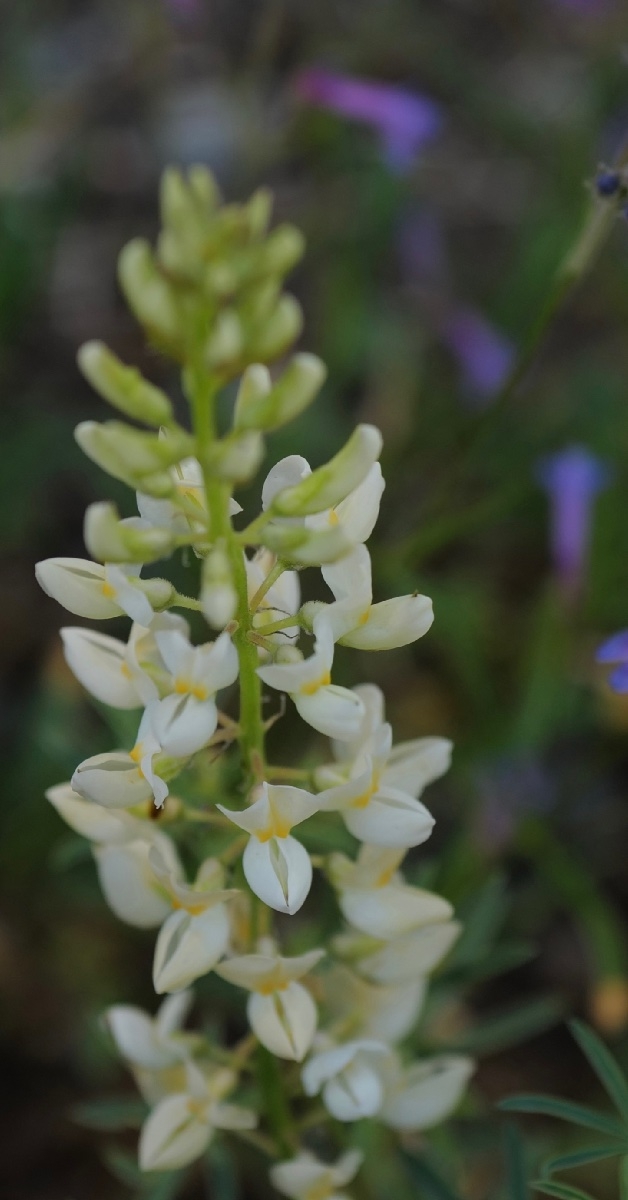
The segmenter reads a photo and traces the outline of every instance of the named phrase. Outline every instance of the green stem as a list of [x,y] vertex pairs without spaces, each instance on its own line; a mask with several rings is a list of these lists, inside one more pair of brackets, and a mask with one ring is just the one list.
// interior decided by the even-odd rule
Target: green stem
[[256,612],[267,593],[284,571],[286,568],[282,560],[278,560],[264,580],[252,598],[249,603],[249,608],[252,613]]
[[[492,429],[527,376],[539,349],[555,319],[567,299],[591,269],[616,222],[618,207],[615,202],[603,201],[595,197],[579,234],[558,267],[544,302],[529,329],[519,356],[496,398],[482,414],[474,419],[471,427],[462,440],[460,455],[432,497],[424,517],[440,511],[447,503],[465,470],[469,459],[483,443],[487,432]],[[622,167],[628,159],[628,152],[624,151],[617,164]]]
[[257,1050],[258,1066],[258,1074],[262,1095],[262,1110],[267,1118],[270,1129],[282,1157],[288,1157],[294,1154],[297,1142],[290,1111],[285,1094],[278,1060],[264,1046],[259,1045]]
[[202,365],[197,365],[189,372],[189,390],[191,398],[194,429],[197,437],[198,454],[202,469],[207,501],[207,507],[212,541],[223,539],[230,564],[233,582],[238,598],[236,617],[238,626],[232,637],[239,659],[240,708],[239,723],[241,732],[240,741],[248,788],[263,778],[264,750],[264,732],[261,709],[261,682],[257,674],[258,658],[256,646],[250,642],[248,635],[252,628],[252,617],[249,611],[246,568],[242,549],[232,525],[229,510],[230,491],[228,485],[214,477],[209,467],[211,449],[216,437],[214,409],[217,383]]

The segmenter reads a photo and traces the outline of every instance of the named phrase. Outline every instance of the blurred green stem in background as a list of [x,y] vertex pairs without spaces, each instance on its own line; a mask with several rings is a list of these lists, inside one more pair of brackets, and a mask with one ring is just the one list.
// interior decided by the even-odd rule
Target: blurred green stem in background
[[[448,544],[493,516],[494,506],[491,499],[484,499],[473,507],[461,510],[457,490],[471,461],[525,380],[549,331],[565,302],[591,270],[615,225],[623,199],[602,199],[594,195],[583,224],[574,242],[558,266],[546,297],[528,331],[519,354],[501,389],[491,404],[473,419],[461,439],[457,454],[439,487],[434,490],[414,534],[395,547],[394,557],[415,560],[417,553],[423,557]],[[620,169],[628,163],[628,145],[618,157],[615,168]],[[508,490],[515,504],[519,498],[517,488]],[[505,497],[501,494],[498,507],[503,511]],[[452,499],[459,504],[456,512]]]

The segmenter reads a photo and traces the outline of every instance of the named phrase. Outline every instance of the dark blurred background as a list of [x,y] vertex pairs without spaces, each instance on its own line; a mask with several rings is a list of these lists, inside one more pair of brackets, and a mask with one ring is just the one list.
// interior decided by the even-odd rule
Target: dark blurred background
[[[0,645],[3,772],[0,814],[0,1093],[0,1195],[16,1200],[117,1200],[143,1192],[131,1169],[135,1134],[95,1132],[75,1106],[128,1087],[98,1024],[98,1014],[113,1000],[155,1005],[149,986],[152,937],[120,926],[101,899],[87,847],[64,828],[43,793],[120,733],[88,704],[63,662],[57,630],[67,617],[34,583],[34,562],[49,555],[83,555],[82,518],[87,502],[113,494],[109,479],[81,457],[71,435],[77,421],[106,414],[77,373],[74,356],[81,341],[98,336],[165,386],[177,385],[172,372],[144,343],[116,288],[115,259],[126,239],[157,232],[157,184],[164,164],[208,163],[228,199],[242,199],[262,183],[274,189],[277,215],[304,228],[309,252],[291,283],[306,312],[304,346],[326,359],[330,378],[316,406],[270,445],[273,456],[303,450],[315,464],[335,450],[357,418],[373,421],[384,430],[387,488],[373,544],[378,598],[417,588],[434,597],[436,622],[427,639],[405,652],[338,659],[342,680],[375,679],[385,690],[398,738],[444,733],[457,743],[453,772],[429,795],[438,830],[420,860],[425,877],[453,900],[473,930],[463,990],[427,1012],[431,1039],[482,1054],[476,1096],[456,1147],[458,1186],[469,1200],[495,1195],[500,1183],[493,1103],[508,1092],[543,1088],[590,1100],[596,1089],[560,1021],[575,1011],[596,1025],[628,1064],[627,841],[628,699],[612,694],[593,658],[600,640],[628,622],[628,228],[621,214],[599,260],[558,314],[525,380],[505,404],[498,397],[549,293],[555,271],[582,227],[600,164],[611,162],[628,134],[628,16],[621,0],[84,0],[6,0],[0,7]],[[192,1180],[185,1196],[234,1200],[240,1194],[224,1172],[212,1181]],[[578,1177],[601,1197],[613,1196],[612,1178],[594,1166]],[[532,1126],[531,1161],[557,1131],[538,1123]],[[375,91],[350,88],[356,78],[380,86]],[[120,488],[115,497],[128,514],[133,502]]]

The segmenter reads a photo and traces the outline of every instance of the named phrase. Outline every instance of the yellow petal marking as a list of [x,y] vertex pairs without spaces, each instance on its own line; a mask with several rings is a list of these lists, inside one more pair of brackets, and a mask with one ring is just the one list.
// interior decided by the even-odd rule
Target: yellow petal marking
[[322,687],[331,685],[331,675],[329,671],[325,671],[317,680],[302,685],[299,690],[300,694],[310,696],[308,695],[313,695]]

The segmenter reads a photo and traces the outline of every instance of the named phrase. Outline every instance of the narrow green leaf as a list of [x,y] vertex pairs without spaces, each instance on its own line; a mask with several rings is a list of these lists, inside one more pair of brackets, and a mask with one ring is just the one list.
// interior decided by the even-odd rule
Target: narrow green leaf
[[517,1112],[550,1116],[618,1138],[623,1137],[625,1132],[621,1123],[613,1117],[606,1116],[587,1106],[576,1104],[562,1098],[549,1095],[535,1094],[523,1094],[500,1101],[498,1108],[504,1111]]
[[142,1189],[137,1200],[175,1200],[181,1191],[189,1175],[188,1171],[177,1170],[179,1171],[162,1172],[155,1178],[145,1179]]
[[516,1126],[509,1122],[504,1128],[504,1144],[509,1193],[510,1200],[528,1200],[527,1176],[525,1162],[525,1151],[523,1141]]
[[532,1182],[532,1186],[537,1190],[558,1200],[595,1200],[589,1193],[569,1185],[556,1182],[551,1182],[542,1180]]
[[420,1190],[421,1200],[461,1200],[461,1198],[441,1176],[428,1164],[423,1156],[419,1158],[402,1151],[400,1156],[405,1167],[413,1182]]
[[628,1154],[621,1161],[619,1169],[619,1182],[620,1200],[628,1200]]
[[628,1081],[614,1058],[599,1037],[587,1025],[580,1021],[574,1020],[569,1023],[569,1028],[583,1051],[608,1094],[615,1104],[625,1122],[628,1122]]
[[457,1051],[479,1055],[491,1054],[524,1042],[558,1023],[564,1014],[561,1002],[552,997],[544,997],[487,1019],[480,1025],[452,1043],[451,1048]]
[[548,1176],[555,1172],[578,1167],[590,1163],[613,1157],[617,1157],[626,1151],[626,1142],[620,1144],[590,1147],[573,1153],[553,1158],[544,1163],[542,1168],[544,1176]]

